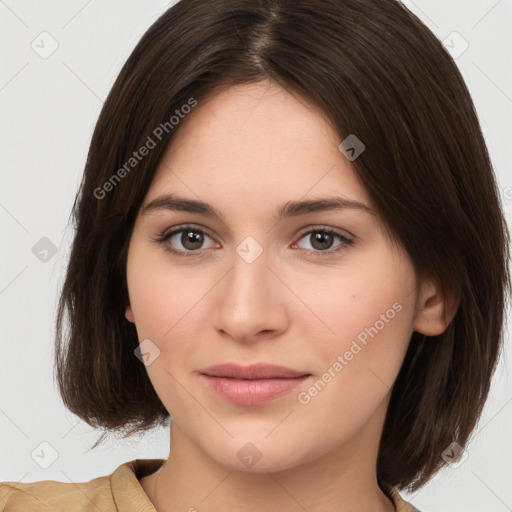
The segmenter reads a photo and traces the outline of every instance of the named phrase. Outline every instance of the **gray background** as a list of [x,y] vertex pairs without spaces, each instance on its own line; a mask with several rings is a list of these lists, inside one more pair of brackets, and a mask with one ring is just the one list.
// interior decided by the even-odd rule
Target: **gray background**
[[[52,380],[54,321],[58,291],[62,283],[72,234],[67,222],[81,177],[92,131],[103,101],[124,61],[147,28],[171,4],[161,1],[71,1],[23,2],[19,0],[0,0],[0,32],[1,56],[0,75],[1,154],[0,223],[2,239],[0,274],[0,308],[3,336],[0,363],[0,481],[34,481],[50,479],[68,482],[86,481],[111,472],[119,465],[135,458],[164,458],[168,455],[169,431],[155,430],[142,437],[123,441],[113,440],[92,451],[86,451],[99,434],[64,408]],[[511,135],[512,103],[511,49],[512,45],[512,0],[448,1],[403,1],[442,41],[448,41],[473,97],[499,181],[507,219],[512,209]],[[419,492],[402,495],[424,512],[499,512],[512,511],[511,459],[512,389],[510,382],[510,348],[509,344],[497,370],[489,400],[468,450],[468,458],[456,469],[446,468]],[[53,43],[59,47],[47,57]]]

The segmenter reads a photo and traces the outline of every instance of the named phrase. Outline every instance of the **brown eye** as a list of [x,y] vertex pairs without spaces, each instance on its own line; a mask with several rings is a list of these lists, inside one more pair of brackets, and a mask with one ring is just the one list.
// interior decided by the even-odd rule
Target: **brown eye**
[[330,249],[334,242],[334,237],[331,233],[321,232],[314,232],[309,235],[310,237],[312,247],[317,250],[323,250]]
[[[318,228],[309,231],[303,234],[300,239],[309,241],[310,247],[300,247],[298,242],[293,246],[306,250],[316,256],[328,256],[353,244],[353,241],[342,234],[331,229],[324,228],[320,229]],[[338,239],[339,243],[335,244],[336,239]]]
[[[191,255],[195,252],[199,253],[201,249],[217,247],[210,236],[206,234],[203,230],[193,227],[181,227],[178,229],[174,229],[163,234],[154,241],[164,245],[165,249],[174,254],[179,255],[187,256]],[[212,244],[208,247],[204,247],[205,241],[208,239],[212,240]]]
[[183,247],[188,250],[196,250],[200,248],[204,241],[204,235],[205,234],[190,230],[183,230],[181,236],[179,240]]

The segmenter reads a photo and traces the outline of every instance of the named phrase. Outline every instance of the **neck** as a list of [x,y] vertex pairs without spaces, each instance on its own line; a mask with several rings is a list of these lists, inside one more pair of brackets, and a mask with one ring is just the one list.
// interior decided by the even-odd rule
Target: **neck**
[[255,470],[258,465],[246,471],[237,470],[219,464],[187,436],[177,424],[171,422],[171,447],[168,459],[157,472],[141,479],[141,485],[158,512],[214,512],[241,509],[247,512],[259,512],[278,509],[282,512],[295,512],[299,510],[314,512],[329,510],[359,512],[370,510],[377,512],[393,512],[395,508],[392,502],[379,487],[376,477],[376,464],[379,436],[374,435],[376,427],[381,432],[383,417],[375,417],[355,436],[325,454],[298,465],[277,471]]

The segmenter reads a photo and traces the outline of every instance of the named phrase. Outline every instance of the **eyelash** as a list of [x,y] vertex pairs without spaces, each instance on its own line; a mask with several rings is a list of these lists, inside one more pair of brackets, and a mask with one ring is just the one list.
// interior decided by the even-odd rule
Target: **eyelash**
[[[200,250],[184,252],[173,249],[165,243],[176,234],[187,230],[204,235],[212,238],[208,233],[201,229],[194,226],[183,225],[169,231],[165,231],[152,240],[162,246],[168,252],[179,257],[192,257],[197,256]],[[330,256],[354,244],[354,240],[350,239],[333,229],[329,228],[320,227],[318,228],[313,228],[301,234],[299,240],[314,233],[324,233],[331,234],[339,238],[342,243],[337,248],[325,251],[314,251],[306,249],[300,249],[300,250],[309,252],[314,257],[320,258]]]

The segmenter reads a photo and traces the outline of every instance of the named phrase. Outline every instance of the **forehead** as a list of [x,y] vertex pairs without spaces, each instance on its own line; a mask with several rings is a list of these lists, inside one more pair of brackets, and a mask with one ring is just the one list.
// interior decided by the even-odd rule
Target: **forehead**
[[372,201],[358,177],[353,165],[338,149],[341,140],[320,109],[303,98],[290,93],[276,84],[265,82],[235,86],[221,91],[202,101],[181,122],[157,169],[145,203],[162,193],[175,192],[214,204],[237,203],[241,208],[257,210],[264,204],[273,207],[288,200],[307,199],[311,196],[334,196],[339,195],[371,205]]

